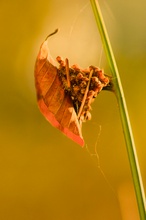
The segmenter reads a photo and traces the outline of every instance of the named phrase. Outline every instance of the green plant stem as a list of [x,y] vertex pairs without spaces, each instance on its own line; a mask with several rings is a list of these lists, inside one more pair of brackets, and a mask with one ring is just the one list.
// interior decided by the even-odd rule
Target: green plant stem
[[119,107],[119,108],[124,135],[126,144],[131,171],[136,195],[140,218],[142,220],[146,220],[146,216],[145,197],[144,190],[141,175],[136,152],[136,149],[133,136],[131,127],[128,113],[126,104],[119,74],[118,70],[113,53],[109,39],[104,22],[100,8],[98,2],[95,0],[90,0],[96,21],[98,27],[105,52],[112,74],[113,77],[114,91],[116,95]]

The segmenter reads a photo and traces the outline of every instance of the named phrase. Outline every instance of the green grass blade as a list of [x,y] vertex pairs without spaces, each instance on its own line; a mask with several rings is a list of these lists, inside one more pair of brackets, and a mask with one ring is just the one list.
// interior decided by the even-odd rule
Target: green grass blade
[[145,197],[144,190],[141,175],[137,157],[135,145],[131,127],[129,118],[126,104],[120,78],[119,75],[118,69],[116,64],[114,56],[109,39],[104,22],[101,11],[97,0],[90,0],[96,21],[100,34],[103,45],[108,62],[112,73],[113,79],[114,89],[117,99],[119,107],[122,125],[126,144],[129,161],[135,190],[139,211],[140,219],[142,220],[146,220],[146,216]]

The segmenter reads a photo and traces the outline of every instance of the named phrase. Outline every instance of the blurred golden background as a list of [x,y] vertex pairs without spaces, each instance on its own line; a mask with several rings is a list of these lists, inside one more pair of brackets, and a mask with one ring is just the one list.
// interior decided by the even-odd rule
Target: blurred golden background
[[[74,143],[47,122],[38,110],[34,82],[34,67],[37,54],[40,46],[48,34],[58,28],[60,29],[59,33],[50,38],[48,43],[50,51],[55,60],[56,55],[69,58],[71,65],[76,63],[85,68],[92,64],[104,69],[106,73],[110,74],[109,68],[103,50],[90,2],[86,0],[62,1],[57,0],[25,1],[20,0],[6,1],[2,0],[0,4],[1,38],[1,48],[0,52],[1,68],[0,93],[1,97],[0,114],[0,196],[0,220],[7,220],[97,220],[107,219],[112,220],[139,220],[130,169],[120,119],[117,103],[114,94],[107,92],[102,92],[93,104],[92,120],[83,125],[83,134],[86,144],[83,149]],[[146,0],[133,1],[99,0],[119,70],[127,103],[137,150],[144,186],[146,191],[146,169],[145,160],[146,150],[145,146],[146,140],[145,130],[146,120],[145,87],[146,73]],[[97,142],[97,157],[94,155]]]

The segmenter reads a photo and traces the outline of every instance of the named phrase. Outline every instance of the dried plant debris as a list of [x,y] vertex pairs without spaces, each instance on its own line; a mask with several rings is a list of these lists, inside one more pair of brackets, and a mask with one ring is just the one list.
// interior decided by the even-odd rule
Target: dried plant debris
[[92,119],[91,118],[91,116],[90,112],[91,108],[91,104],[103,88],[108,86],[110,81],[109,77],[105,75],[103,71],[97,67],[93,66],[88,67],[90,68],[85,69],[81,69],[79,66],[75,65],[71,66],[71,68],[69,68],[69,62],[67,58],[65,61],[60,57],[58,56],[56,59],[60,65],[59,66],[58,71],[59,77],[62,83],[64,89],[72,99],[73,105],[79,121],[81,122]]
[[97,96],[101,91],[103,89],[111,90],[111,78],[105,74],[102,70],[97,67],[93,66],[88,67],[87,69],[83,69],[76,65],[69,67],[69,60],[67,59],[63,60],[59,55],[56,59],[59,64],[58,69],[55,65],[55,62],[50,55],[48,50],[47,41],[48,37],[52,35],[58,31],[54,30],[56,31],[49,35],[41,46],[36,62],[35,69],[35,81],[37,94],[38,104],[40,110],[47,120],[54,126],[62,131],[66,135],[77,143],[83,146],[84,142],[82,135],[81,126],[82,128],[82,122],[84,122],[91,119],[91,105]]

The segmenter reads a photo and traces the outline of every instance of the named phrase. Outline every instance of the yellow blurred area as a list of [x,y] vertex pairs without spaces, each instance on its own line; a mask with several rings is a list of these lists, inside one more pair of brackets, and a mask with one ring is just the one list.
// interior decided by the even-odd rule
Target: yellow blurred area
[[[68,57],[71,65],[76,63],[85,68],[92,64],[104,69],[106,73],[111,74],[105,57],[92,10],[89,1],[83,0],[70,1],[64,0],[21,1],[23,0],[6,1],[2,0],[0,4],[1,38],[1,47],[0,51],[1,69],[0,92],[1,97],[0,114],[0,220],[102,220],[106,219],[111,220],[139,220],[136,202],[128,159],[117,103],[114,94],[107,92],[102,92],[94,102],[91,121],[83,124],[83,134],[86,144],[83,149],[71,141],[47,122],[38,110],[34,84],[34,68],[35,60],[41,44],[48,34],[59,28],[60,32],[49,39],[48,45],[53,58],[59,55],[65,58]],[[145,146],[146,140],[145,130],[146,120],[145,88],[146,74],[146,27],[145,23],[146,17],[145,9],[146,4],[145,0],[133,1],[99,0],[116,58],[122,82],[133,130],[144,186],[146,191],[146,168],[145,164],[146,150]],[[97,155],[95,155],[95,147],[97,142]]]

